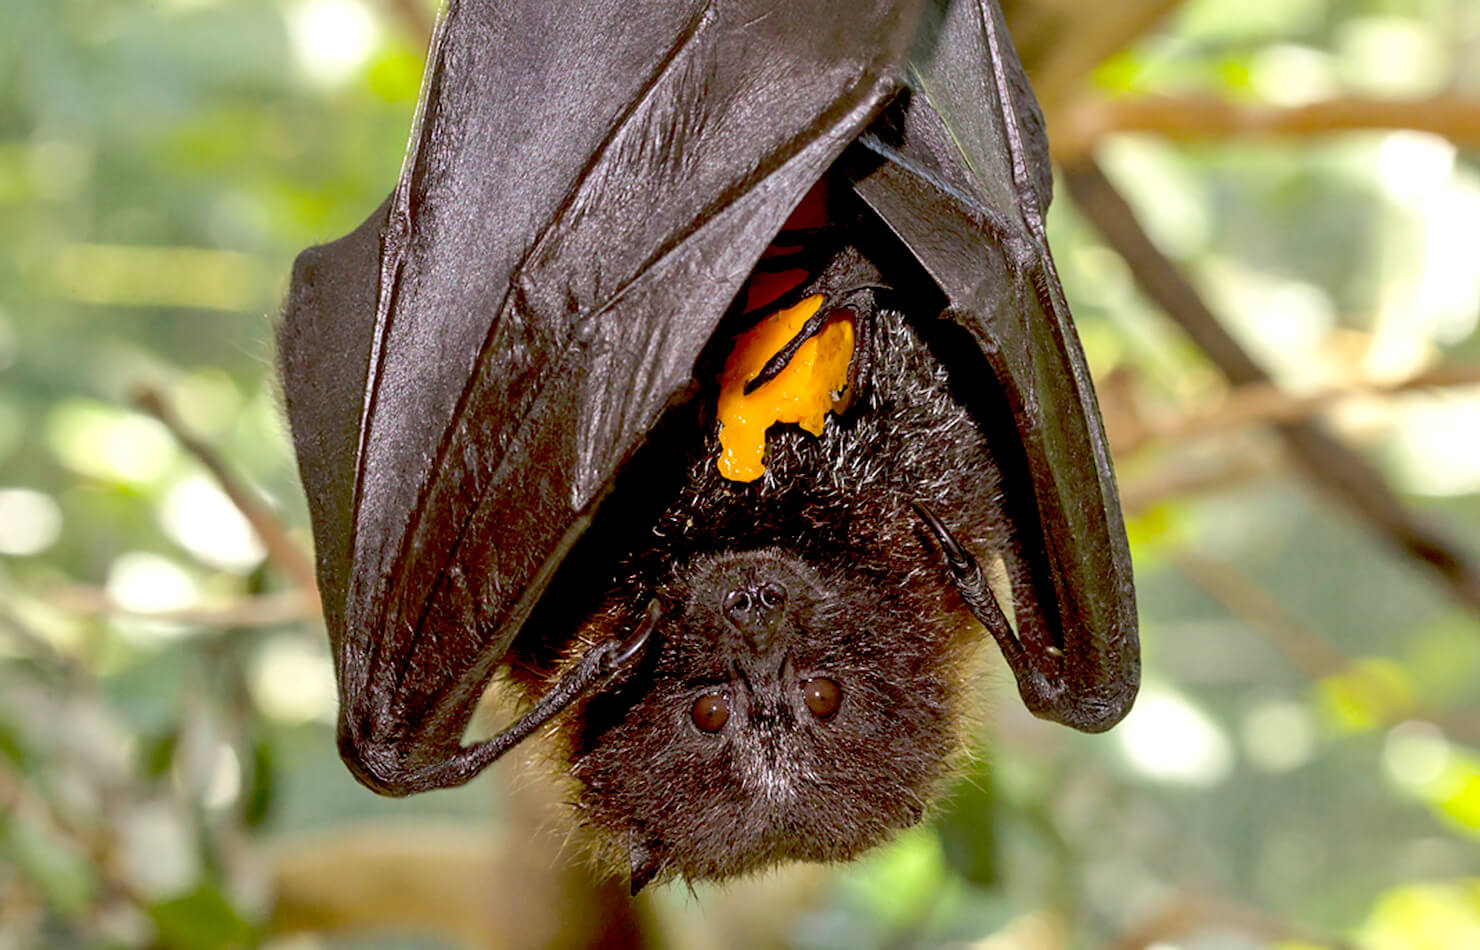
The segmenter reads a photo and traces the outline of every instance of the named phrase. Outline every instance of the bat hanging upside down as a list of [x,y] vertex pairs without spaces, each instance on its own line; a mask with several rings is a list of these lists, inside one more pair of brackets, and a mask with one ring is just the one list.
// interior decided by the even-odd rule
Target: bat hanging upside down
[[[286,402],[313,523],[319,580],[341,694],[339,749],[356,777],[381,793],[402,794],[462,783],[545,724],[572,783],[576,824],[641,887],[656,878],[718,879],[787,860],[846,860],[921,819],[964,747],[979,644],[995,640],[1032,712],[1089,732],[1109,728],[1128,711],[1140,680],[1135,605],[1125,534],[1094,394],[1043,231],[1052,180],[1040,115],[993,0],[919,2],[679,0],[635,4],[451,1],[435,31],[413,141],[393,195],[353,234],[300,255],[279,339]],[[479,697],[498,673],[524,701],[519,720],[491,739],[463,741]]]

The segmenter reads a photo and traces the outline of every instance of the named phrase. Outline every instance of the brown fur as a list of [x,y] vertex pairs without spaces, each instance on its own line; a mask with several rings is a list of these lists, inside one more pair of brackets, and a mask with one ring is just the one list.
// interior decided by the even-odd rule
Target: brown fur
[[[750,485],[727,482],[715,470],[715,440],[703,397],[675,412],[631,465],[512,652],[512,681],[531,700],[592,644],[627,633],[653,597],[664,606],[663,619],[639,668],[556,720],[551,757],[571,780],[574,824],[593,852],[641,886],[651,878],[719,879],[792,860],[848,860],[923,818],[964,753],[983,633],[959,599],[911,502],[927,502],[977,553],[1006,550],[998,510],[998,479],[987,438],[947,373],[945,359],[896,311],[883,311],[874,322],[872,383],[843,419],[831,419],[820,439],[791,428],[770,433],[767,475]],[[773,641],[758,645],[726,620],[720,605],[728,591],[764,580],[780,583],[789,594]],[[836,716],[821,722],[800,704],[797,684],[810,676],[829,676],[844,696]],[[695,699],[715,691],[729,698],[733,716],[718,734],[700,732],[689,716]]]

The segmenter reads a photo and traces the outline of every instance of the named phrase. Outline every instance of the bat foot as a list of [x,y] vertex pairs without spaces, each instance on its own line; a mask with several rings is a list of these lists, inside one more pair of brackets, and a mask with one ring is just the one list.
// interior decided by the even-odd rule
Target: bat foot
[[1035,715],[1058,719],[1062,690],[1055,687],[1039,669],[1017,635],[989,585],[975,557],[971,555],[937,516],[925,505],[917,502],[912,505],[941,547],[954,585],[968,608],[994,638],[1018,681],[1020,692],[1029,708]]

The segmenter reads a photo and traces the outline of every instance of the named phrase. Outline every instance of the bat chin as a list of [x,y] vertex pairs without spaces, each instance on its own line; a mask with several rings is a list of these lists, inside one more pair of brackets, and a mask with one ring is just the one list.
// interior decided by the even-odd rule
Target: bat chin
[[[790,862],[832,863],[852,860],[919,821],[926,813],[926,796],[933,797],[938,774],[871,776],[881,787],[866,795],[842,782],[827,782],[820,774],[800,775],[790,760],[779,760],[746,768],[743,779],[714,775],[709,798],[692,810],[675,801],[667,813],[626,816],[625,824],[588,828],[600,854],[609,859],[614,874],[629,874],[634,893],[652,881],[679,877],[689,882],[725,880]],[[605,802],[607,811],[622,801],[618,796]]]
[[675,799],[666,812],[647,812],[641,816],[622,810],[623,798],[604,790],[605,801],[598,807],[583,796],[581,814],[614,822],[604,826],[587,823],[585,830],[597,853],[607,859],[614,875],[628,874],[634,894],[652,881],[679,878],[689,882],[722,881],[791,862],[831,863],[852,860],[920,820],[926,812],[925,797],[935,795],[929,785],[940,776],[871,776],[882,788],[866,796],[844,783],[827,783],[820,774],[800,775],[792,760],[780,759],[761,764],[747,763],[737,776],[711,775],[710,795],[694,808]]

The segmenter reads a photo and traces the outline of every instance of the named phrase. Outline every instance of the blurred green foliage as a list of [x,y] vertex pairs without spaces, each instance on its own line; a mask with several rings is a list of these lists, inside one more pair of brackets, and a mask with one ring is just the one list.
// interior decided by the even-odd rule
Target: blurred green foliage
[[[161,425],[134,407],[136,389],[152,386],[262,494],[307,549],[306,519],[272,375],[271,326],[297,249],[344,233],[379,203],[396,176],[420,76],[420,39],[369,0],[7,0],[0,59],[0,947],[153,946],[193,950],[271,940],[272,846],[365,820],[437,815],[492,839],[505,811],[495,781],[392,803],[357,786],[334,757],[332,672],[317,624],[236,622],[231,607],[288,587],[230,503]],[[1279,933],[1345,938],[1365,950],[1480,947],[1480,625],[1418,569],[1385,551],[1343,513],[1294,482],[1262,432],[1158,445],[1120,460],[1128,500],[1162,474],[1264,459],[1262,470],[1210,493],[1156,497],[1130,511],[1146,652],[1146,693],[1131,719],[1107,737],[1083,737],[1029,719],[1003,682],[993,683],[985,748],[936,822],[832,877],[782,928],[794,946],[1093,946],[1187,897],[1250,909],[1280,926],[1253,931],[1210,914],[1202,927],[1161,941],[1185,949],[1279,944]],[[1238,336],[1295,392],[1480,357],[1480,171],[1473,155],[1435,138],[1397,131],[1294,144],[1171,146],[1150,137],[1111,138],[1100,154],[1160,245],[1184,265]],[[1259,104],[1295,104],[1342,92],[1394,97],[1480,90],[1480,5],[1468,0],[1194,0],[1155,34],[1097,70],[1100,91],[1123,96],[1201,91]],[[1222,397],[1215,374],[1135,292],[1124,266],[1062,200],[1050,222],[1057,255],[1096,372],[1127,371],[1154,412],[1181,413]],[[1480,551],[1480,395],[1460,390],[1347,403],[1330,417],[1378,459],[1415,505]],[[1266,593],[1282,610],[1283,635],[1207,592],[1187,554]],[[662,920],[702,928],[708,908],[749,893],[666,889],[654,901]],[[1354,662],[1332,671],[1299,667],[1281,636],[1317,638]],[[136,615],[202,605],[221,610],[219,623]]]

